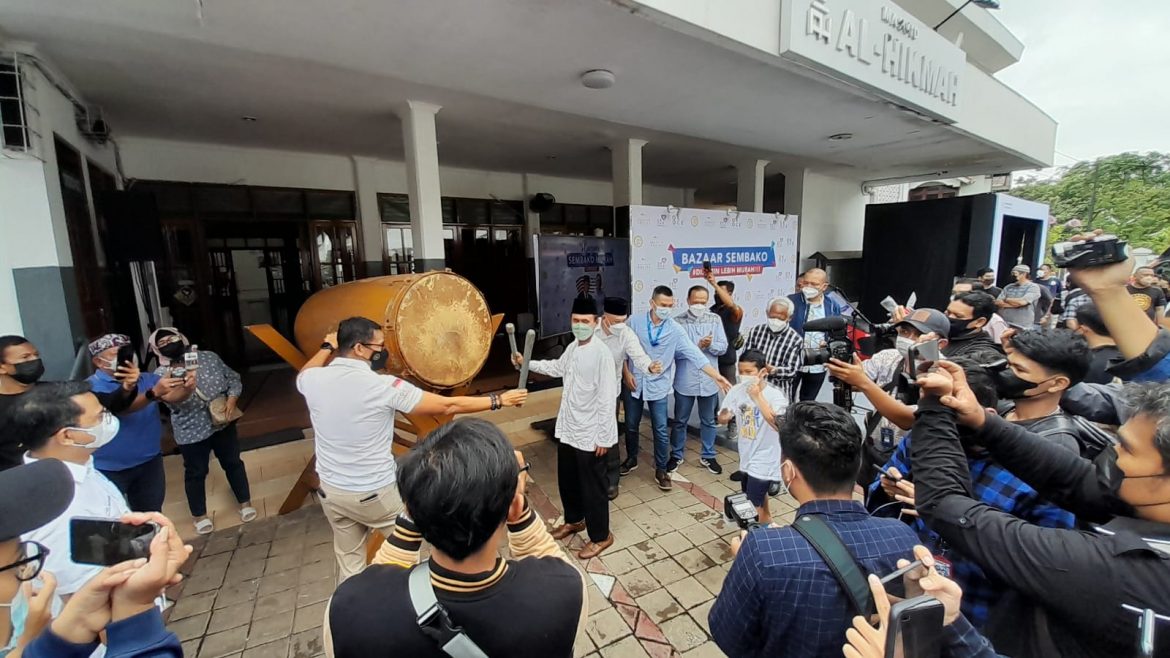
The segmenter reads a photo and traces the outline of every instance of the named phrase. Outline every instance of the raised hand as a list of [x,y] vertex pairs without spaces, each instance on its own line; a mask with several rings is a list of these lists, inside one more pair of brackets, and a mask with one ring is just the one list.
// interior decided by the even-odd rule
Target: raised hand
[[141,374],[138,365],[132,362],[126,362],[118,365],[114,375],[115,379],[120,383],[125,390],[129,391],[135,389]]

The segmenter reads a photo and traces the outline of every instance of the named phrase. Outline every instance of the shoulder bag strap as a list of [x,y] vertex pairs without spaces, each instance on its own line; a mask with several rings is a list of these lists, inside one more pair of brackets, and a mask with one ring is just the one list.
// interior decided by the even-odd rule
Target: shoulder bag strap
[[442,651],[452,658],[487,658],[486,654],[464,633],[462,628],[454,625],[450,619],[445,608],[437,600],[430,577],[429,561],[423,561],[412,569],[409,576],[409,596],[416,615],[416,622],[421,632],[436,642]]
[[868,619],[875,611],[875,604],[864,572],[833,529],[821,517],[807,514],[799,516],[791,526],[808,541],[827,565],[840,585],[854,612]]

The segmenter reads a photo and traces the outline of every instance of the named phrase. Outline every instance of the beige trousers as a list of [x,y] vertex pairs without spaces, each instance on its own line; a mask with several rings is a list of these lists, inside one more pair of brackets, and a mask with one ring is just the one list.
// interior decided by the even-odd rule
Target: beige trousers
[[373,492],[357,493],[336,489],[321,482],[319,500],[333,531],[335,553],[339,568],[339,583],[364,569],[366,565],[366,545],[371,530],[377,530],[386,536],[390,535],[403,505],[395,483]]

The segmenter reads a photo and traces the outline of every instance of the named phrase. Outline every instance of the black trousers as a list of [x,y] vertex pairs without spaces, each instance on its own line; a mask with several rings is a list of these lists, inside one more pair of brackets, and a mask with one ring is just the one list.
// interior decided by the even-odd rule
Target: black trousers
[[116,485],[126,498],[130,509],[136,512],[160,512],[165,496],[165,473],[162,455],[160,454],[145,463],[126,469],[114,471],[108,470],[100,471]]
[[209,438],[197,443],[177,446],[183,458],[185,477],[185,489],[191,514],[196,518],[206,516],[206,490],[205,483],[209,468],[210,455],[213,451],[226,475],[233,492],[238,502],[242,503],[250,500],[249,484],[244,463],[240,457],[236,427],[234,423],[212,434]]
[[[595,543],[603,541],[609,536],[609,503],[607,495],[607,461],[605,456],[597,457],[593,452],[579,450],[562,442],[558,446],[558,473],[559,487],[566,523],[578,523],[584,520],[589,538]],[[606,453],[618,451],[616,444]]]
[[793,392],[799,391],[797,397],[799,401],[815,401],[823,385],[828,372],[813,373],[799,372],[793,387]]

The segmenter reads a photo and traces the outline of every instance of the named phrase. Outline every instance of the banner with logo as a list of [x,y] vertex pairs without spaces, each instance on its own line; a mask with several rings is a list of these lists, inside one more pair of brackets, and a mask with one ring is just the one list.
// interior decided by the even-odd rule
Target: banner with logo
[[630,268],[629,241],[624,239],[571,236],[533,235],[536,272],[540,338],[568,333],[570,329],[570,312],[573,298],[582,295],[594,296],[600,312],[604,296],[628,297],[630,292]]
[[634,312],[646,312],[654,286],[665,285],[673,290],[679,308],[685,307],[686,290],[695,285],[707,285],[704,281],[703,264],[708,262],[716,280],[731,280],[735,286],[735,298],[745,311],[743,330],[764,322],[767,300],[793,293],[797,271],[798,217],[793,215],[647,206],[631,206],[630,211],[630,264],[632,279]]

